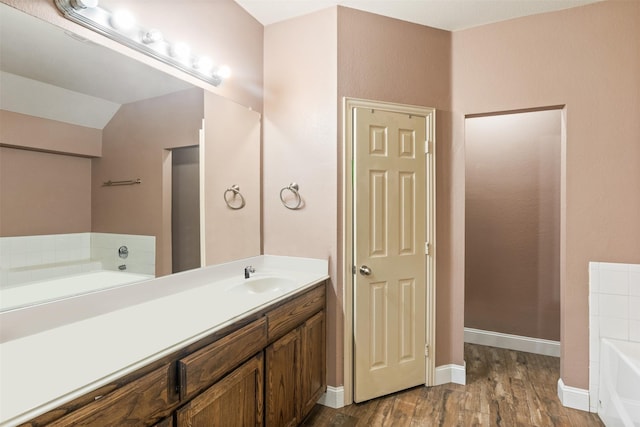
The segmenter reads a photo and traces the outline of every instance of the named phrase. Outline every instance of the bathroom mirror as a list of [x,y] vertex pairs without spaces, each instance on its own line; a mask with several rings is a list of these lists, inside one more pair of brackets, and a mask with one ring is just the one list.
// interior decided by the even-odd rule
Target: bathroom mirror
[[[0,82],[0,289],[3,293],[0,311],[118,286],[186,270],[260,254],[260,115],[230,100],[187,83],[125,55],[89,41],[0,2]],[[247,204],[239,211],[228,208],[222,195],[236,184]],[[84,275],[96,271],[107,272],[98,277]],[[69,276],[77,276],[78,285],[72,285]]]

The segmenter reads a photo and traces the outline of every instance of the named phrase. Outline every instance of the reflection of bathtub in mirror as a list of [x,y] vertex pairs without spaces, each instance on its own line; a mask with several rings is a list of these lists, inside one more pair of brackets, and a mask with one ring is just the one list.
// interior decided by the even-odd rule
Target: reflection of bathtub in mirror
[[[87,232],[80,233],[0,238],[0,311],[7,310],[52,300],[100,290],[153,278],[155,270],[155,237],[149,236]],[[122,258],[122,246],[127,248],[127,256]]]
[[0,311],[15,309],[43,302],[60,299],[132,283],[153,278],[155,276],[117,271],[101,270],[93,270],[88,272],[31,282],[27,282],[16,286],[0,289]]

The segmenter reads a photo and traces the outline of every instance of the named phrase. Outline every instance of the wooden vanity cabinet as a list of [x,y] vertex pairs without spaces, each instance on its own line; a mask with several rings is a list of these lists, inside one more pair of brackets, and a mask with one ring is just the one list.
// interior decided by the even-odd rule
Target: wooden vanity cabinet
[[261,426],[274,427],[298,425],[302,422],[325,390],[325,282],[301,293],[271,305],[251,315],[118,380],[40,416],[23,425],[34,427],[45,425],[52,426],[142,426],[165,427]]

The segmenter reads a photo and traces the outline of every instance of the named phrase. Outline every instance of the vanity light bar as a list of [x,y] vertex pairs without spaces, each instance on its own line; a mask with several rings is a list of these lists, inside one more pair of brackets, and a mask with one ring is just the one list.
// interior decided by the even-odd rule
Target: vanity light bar
[[131,48],[177,68],[197,78],[218,87],[224,78],[229,77],[229,69],[226,65],[214,68],[212,60],[207,57],[201,57],[193,54],[188,46],[183,43],[172,44],[165,40],[160,31],[156,29],[145,29],[137,24],[134,17],[129,13],[123,10],[111,12],[98,6],[98,0],[55,0],[56,5],[66,18]]

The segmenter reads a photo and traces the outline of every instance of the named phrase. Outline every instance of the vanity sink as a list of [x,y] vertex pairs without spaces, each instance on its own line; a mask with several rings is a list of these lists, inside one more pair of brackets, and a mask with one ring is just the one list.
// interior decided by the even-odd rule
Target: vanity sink
[[253,277],[245,280],[237,284],[233,289],[240,291],[245,291],[253,294],[260,293],[284,291],[286,292],[295,286],[295,281],[287,278],[276,276],[263,276],[261,277]]

